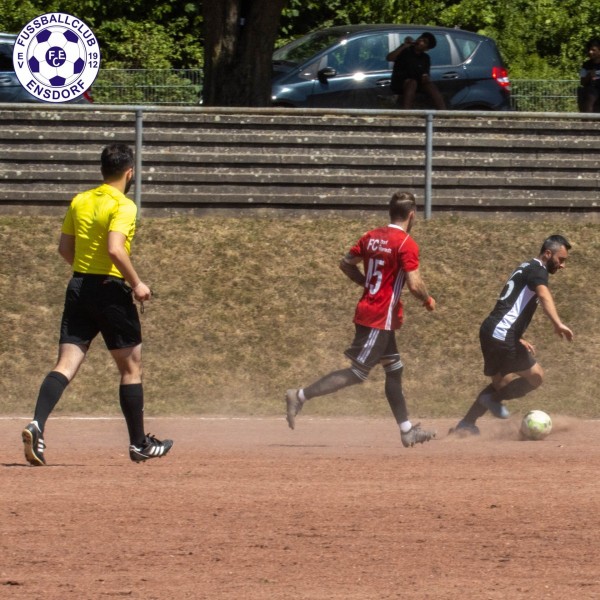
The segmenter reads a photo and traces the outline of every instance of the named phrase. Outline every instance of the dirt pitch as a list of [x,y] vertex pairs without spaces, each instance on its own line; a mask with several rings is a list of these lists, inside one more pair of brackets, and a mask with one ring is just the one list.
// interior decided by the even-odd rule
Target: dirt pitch
[[25,418],[0,418],[1,522],[0,598],[62,600],[70,598],[197,599],[479,599],[600,599],[600,422],[556,418],[554,433],[542,443],[517,441],[517,419],[504,422],[483,419],[480,439],[456,440],[445,436],[451,421],[435,421],[439,440],[411,449],[402,448],[393,420],[299,418],[293,433],[282,419],[147,419],[148,429],[161,437],[174,437],[175,447],[167,458],[139,465],[130,463],[126,451],[124,423],[119,419],[94,420],[50,419],[46,432],[48,468],[26,467],[19,437]]

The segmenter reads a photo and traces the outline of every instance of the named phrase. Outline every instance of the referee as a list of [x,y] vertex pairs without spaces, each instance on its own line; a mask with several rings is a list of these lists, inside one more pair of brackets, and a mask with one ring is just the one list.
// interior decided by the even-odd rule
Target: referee
[[58,252],[73,268],[73,275],[68,284],[60,329],[58,360],[53,370],[47,374],[40,387],[33,419],[21,433],[27,462],[35,466],[46,465],[44,431],[47,419],[83,362],[94,338],[100,333],[118,368],[120,375],[119,400],[127,424],[130,441],[129,452],[132,461],[139,462],[166,455],[173,445],[172,439],[161,441],[145,433],[143,416],[144,404],[142,380],[142,341],[140,320],[133,298],[142,303],[151,299],[151,290],[139,277],[130,259],[130,248],[135,231],[137,207],[126,195],[132,184],[134,160],[132,149],[124,144],[116,143],[105,147],[101,155],[102,185],[78,195],[72,200],[63,222]]

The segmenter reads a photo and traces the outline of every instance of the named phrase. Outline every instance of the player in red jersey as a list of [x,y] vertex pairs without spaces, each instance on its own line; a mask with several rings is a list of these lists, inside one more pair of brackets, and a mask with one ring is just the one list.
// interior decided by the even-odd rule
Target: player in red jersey
[[[425,430],[410,421],[402,386],[403,365],[396,343],[395,330],[399,329],[403,321],[403,307],[401,295],[405,283],[413,296],[420,300],[428,311],[433,311],[436,304],[419,273],[419,247],[409,234],[416,217],[416,203],[413,194],[406,192],[395,192],[389,203],[390,224],[370,231],[363,235],[340,262],[340,268],[349,279],[365,289],[357,305],[354,318],[356,332],[352,345],[344,352],[351,362],[351,367],[330,373],[307,387],[287,390],[286,395],[287,420],[290,428],[294,429],[296,416],[306,401],[312,398],[329,394],[348,386],[361,383],[366,380],[372,368],[379,364],[383,366],[385,373],[385,394],[400,429],[401,441],[406,448],[418,443],[423,443],[435,437],[435,432]],[[358,267],[363,263],[363,271]]]

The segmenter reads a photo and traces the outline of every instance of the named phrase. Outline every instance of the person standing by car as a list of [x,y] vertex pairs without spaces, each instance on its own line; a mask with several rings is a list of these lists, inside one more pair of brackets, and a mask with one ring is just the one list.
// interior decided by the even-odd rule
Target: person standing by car
[[598,104],[600,100],[600,39],[594,38],[587,43],[586,51],[589,58],[583,64],[580,71],[580,81],[581,85],[580,94],[580,111],[586,113],[592,113],[600,111]]
[[463,418],[449,433],[461,437],[480,434],[476,421],[489,410],[495,417],[505,419],[511,415],[502,401],[520,398],[542,385],[544,371],[535,358],[535,347],[523,337],[539,303],[551,321],[555,331],[560,337],[572,342],[573,332],[560,319],[551,293],[548,287],[549,274],[553,274],[563,269],[571,246],[565,237],[553,234],[543,242],[538,257],[522,263],[514,271],[506,283],[492,311],[480,326],[480,341],[484,362],[484,374],[491,378],[491,383],[482,390]]
[[409,37],[401,45],[386,56],[386,60],[394,63],[391,82],[391,91],[399,95],[398,102],[402,104],[402,109],[412,109],[417,91],[421,91],[430,96],[436,109],[441,111],[446,108],[443,98],[436,86],[430,79],[430,70],[431,62],[427,51],[434,48],[437,43],[434,35],[429,32],[424,32],[415,40]]
[[63,222],[58,252],[73,269],[73,275],[67,287],[60,331],[58,360],[41,384],[32,421],[21,431],[26,461],[35,466],[45,466],[43,433],[47,419],[81,366],[94,338],[101,333],[120,373],[119,397],[130,439],[129,453],[131,461],[138,462],[166,455],[173,445],[172,440],[160,441],[144,432],[144,400],[142,382],[142,341],[140,320],[133,298],[142,303],[151,299],[151,290],[139,277],[130,258],[130,247],[135,231],[137,207],[126,195],[133,180],[134,157],[131,148],[124,144],[116,143],[105,147],[101,155],[101,170],[104,182],[99,187],[79,194],[72,200]]
[[[401,295],[405,282],[412,295],[418,299],[428,311],[433,311],[436,304],[419,273],[419,247],[409,234],[416,218],[416,202],[413,194],[406,192],[395,192],[389,203],[390,224],[370,231],[363,235],[340,262],[340,269],[352,281],[364,289],[355,311],[355,338],[345,354],[351,363],[350,367],[332,372],[306,387],[299,389],[288,389],[285,396],[288,426],[295,429],[295,419],[305,402],[313,398],[332,393],[346,387],[364,382],[374,366],[381,364],[385,373],[385,394],[400,431],[401,442],[405,448],[426,442],[435,437],[435,432],[425,430],[410,421],[402,386],[403,365],[396,343],[395,330],[399,329],[403,321],[403,307]],[[363,263],[363,272],[357,266]]]

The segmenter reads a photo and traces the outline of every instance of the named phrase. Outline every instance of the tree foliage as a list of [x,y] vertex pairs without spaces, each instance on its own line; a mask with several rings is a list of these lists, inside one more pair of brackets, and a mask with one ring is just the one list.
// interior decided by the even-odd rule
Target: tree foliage
[[84,20],[91,28],[98,39],[101,48],[104,67],[125,68],[199,68],[202,62],[201,19],[201,9],[199,3],[182,0],[173,0],[158,2],[150,0],[129,0],[125,2],[103,2],[99,0],[0,0],[0,31],[18,33],[27,22],[39,15],[51,12],[62,12],[74,15]]
[[330,0],[326,3],[316,1],[290,0],[287,7],[283,9],[279,43],[286,41],[315,29],[337,25],[369,23],[410,23],[428,25],[436,25],[437,15],[449,3],[442,0],[368,0],[358,1]]
[[[227,93],[252,104],[268,101],[266,75],[272,48],[312,30],[333,25],[357,23],[409,23],[458,27],[488,35],[497,41],[513,78],[536,79],[575,79],[584,57],[584,46],[589,39],[600,34],[600,0],[327,0],[223,0],[130,0],[121,3],[96,0],[0,0],[0,31],[17,32],[31,19],[46,12],[64,12],[76,15],[88,23],[100,41],[104,67],[139,68],[203,68],[211,94],[210,102],[218,101],[219,89],[229,89]],[[245,24],[240,27],[239,16],[245,16]],[[211,50],[204,60],[204,48]],[[265,88],[260,94],[257,86]]]
[[538,79],[577,79],[579,67],[584,58],[584,48],[588,40],[600,34],[600,2],[596,0],[405,0],[369,0],[355,1],[331,0],[327,3],[314,1],[290,0],[282,15],[280,43],[319,27],[342,24],[359,23],[410,23],[458,27],[490,36],[497,41],[513,78]]
[[596,0],[463,0],[447,6],[440,14],[439,25],[456,26],[490,36],[496,40],[507,63],[512,77],[528,79],[577,79],[580,65],[584,58],[584,48],[588,40],[600,34],[600,3]]

